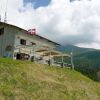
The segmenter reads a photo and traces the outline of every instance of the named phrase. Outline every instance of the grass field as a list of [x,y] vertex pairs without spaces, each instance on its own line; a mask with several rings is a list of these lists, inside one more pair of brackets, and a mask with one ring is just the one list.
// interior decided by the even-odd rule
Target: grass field
[[15,61],[10,59],[6,59],[0,58],[0,100],[100,100],[100,83],[97,83],[90,79],[80,73],[79,72],[70,70],[71,69],[53,67],[53,66],[50,67],[46,65],[43,65],[35,63],[19,61]]

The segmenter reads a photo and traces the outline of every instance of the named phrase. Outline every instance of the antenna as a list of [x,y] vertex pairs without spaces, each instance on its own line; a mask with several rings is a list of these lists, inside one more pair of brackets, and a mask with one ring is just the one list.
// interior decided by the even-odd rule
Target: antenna
[[7,13],[5,11],[5,16],[4,21],[6,24],[7,20],[7,15],[6,17]]
[[2,5],[0,5],[0,23],[2,20],[1,16],[2,14]]
[[1,21],[1,14],[0,16],[0,23]]
[[6,24],[7,20],[7,10],[8,0],[7,0],[6,4],[5,15],[4,21]]

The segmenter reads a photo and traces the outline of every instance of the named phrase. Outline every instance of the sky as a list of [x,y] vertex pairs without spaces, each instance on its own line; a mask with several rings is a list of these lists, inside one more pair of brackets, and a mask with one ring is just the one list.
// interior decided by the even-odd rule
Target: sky
[[[7,12],[7,23],[12,24],[18,26],[27,30],[31,28],[36,28],[38,34],[54,41],[59,43],[63,45],[70,44],[76,45],[81,47],[85,47],[92,48],[100,49],[100,0],[8,0],[8,4],[7,2],[6,4],[7,0],[0,0],[0,14],[2,18],[2,21],[4,21],[4,14],[6,10]],[[6,6],[7,3],[7,8]]]
[[49,5],[47,4],[49,4],[51,0],[24,0],[24,2],[25,4],[30,3],[32,3],[34,8],[36,9],[37,8],[43,6],[44,7]]

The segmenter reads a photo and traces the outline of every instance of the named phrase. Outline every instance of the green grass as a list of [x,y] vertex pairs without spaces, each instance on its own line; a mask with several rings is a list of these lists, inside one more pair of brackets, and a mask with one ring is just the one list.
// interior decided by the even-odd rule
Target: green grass
[[42,65],[35,63],[19,61],[15,61],[10,59],[6,59],[0,58],[0,100],[100,100],[100,83],[97,83],[90,79],[80,73],[76,71],[73,71],[69,69],[53,67],[54,66],[50,67],[46,65]]

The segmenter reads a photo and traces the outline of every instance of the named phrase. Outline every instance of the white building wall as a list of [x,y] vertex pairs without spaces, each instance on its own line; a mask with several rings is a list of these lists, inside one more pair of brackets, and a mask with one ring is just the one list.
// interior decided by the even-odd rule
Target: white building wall
[[[37,43],[35,44],[39,47],[40,46],[44,46],[54,49],[52,48],[56,48],[56,47],[53,43],[49,42],[48,41],[48,40],[41,39],[38,37],[34,35],[33,36],[29,35],[25,34],[27,33],[22,32],[18,32],[18,34],[16,34],[15,39],[15,43],[16,47],[18,45],[20,45],[20,39],[23,39],[26,40],[26,45],[30,45],[32,43],[30,42]],[[17,38],[18,36],[19,38],[19,39]]]
[[[32,43],[30,42],[36,43],[36,47],[39,47],[37,48],[44,46],[49,48],[47,49],[53,49],[57,46],[55,44],[46,39],[44,39],[36,35],[33,35],[33,36],[26,33],[26,31],[17,27],[11,25],[5,24],[1,24],[0,22],[0,28],[3,28],[4,26],[4,35],[2,36],[0,36],[0,56],[5,56],[6,53],[5,48],[9,45],[13,46],[12,47],[11,56],[12,58],[13,56],[14,51],[16,51],[16,48],[15,50],[16,46],[21,45],[20,43],[20,39],[25,39],[26,41],[26,45],[30,45]],[[18,50],[17,50],[18,53],[20,51]],[[30,54],[33,55],[33,54],[34,53]]]
[[6,47],[10,45],[11,47],[12,45],[12,49],[10,53],[12,55],[10,55],[12,58],[13,54],[13,50],[14,42],[14,38],[15,34],[14,36],[15,31],[13,27],[12,26],[12,30],[11,27],[3,24],[1,26],[0,24],[0,28],[4,28],[4,34],[0,36],[0,54],[1,56],[5,56],[7,52],[6,53],[6,49],[5,51]]

